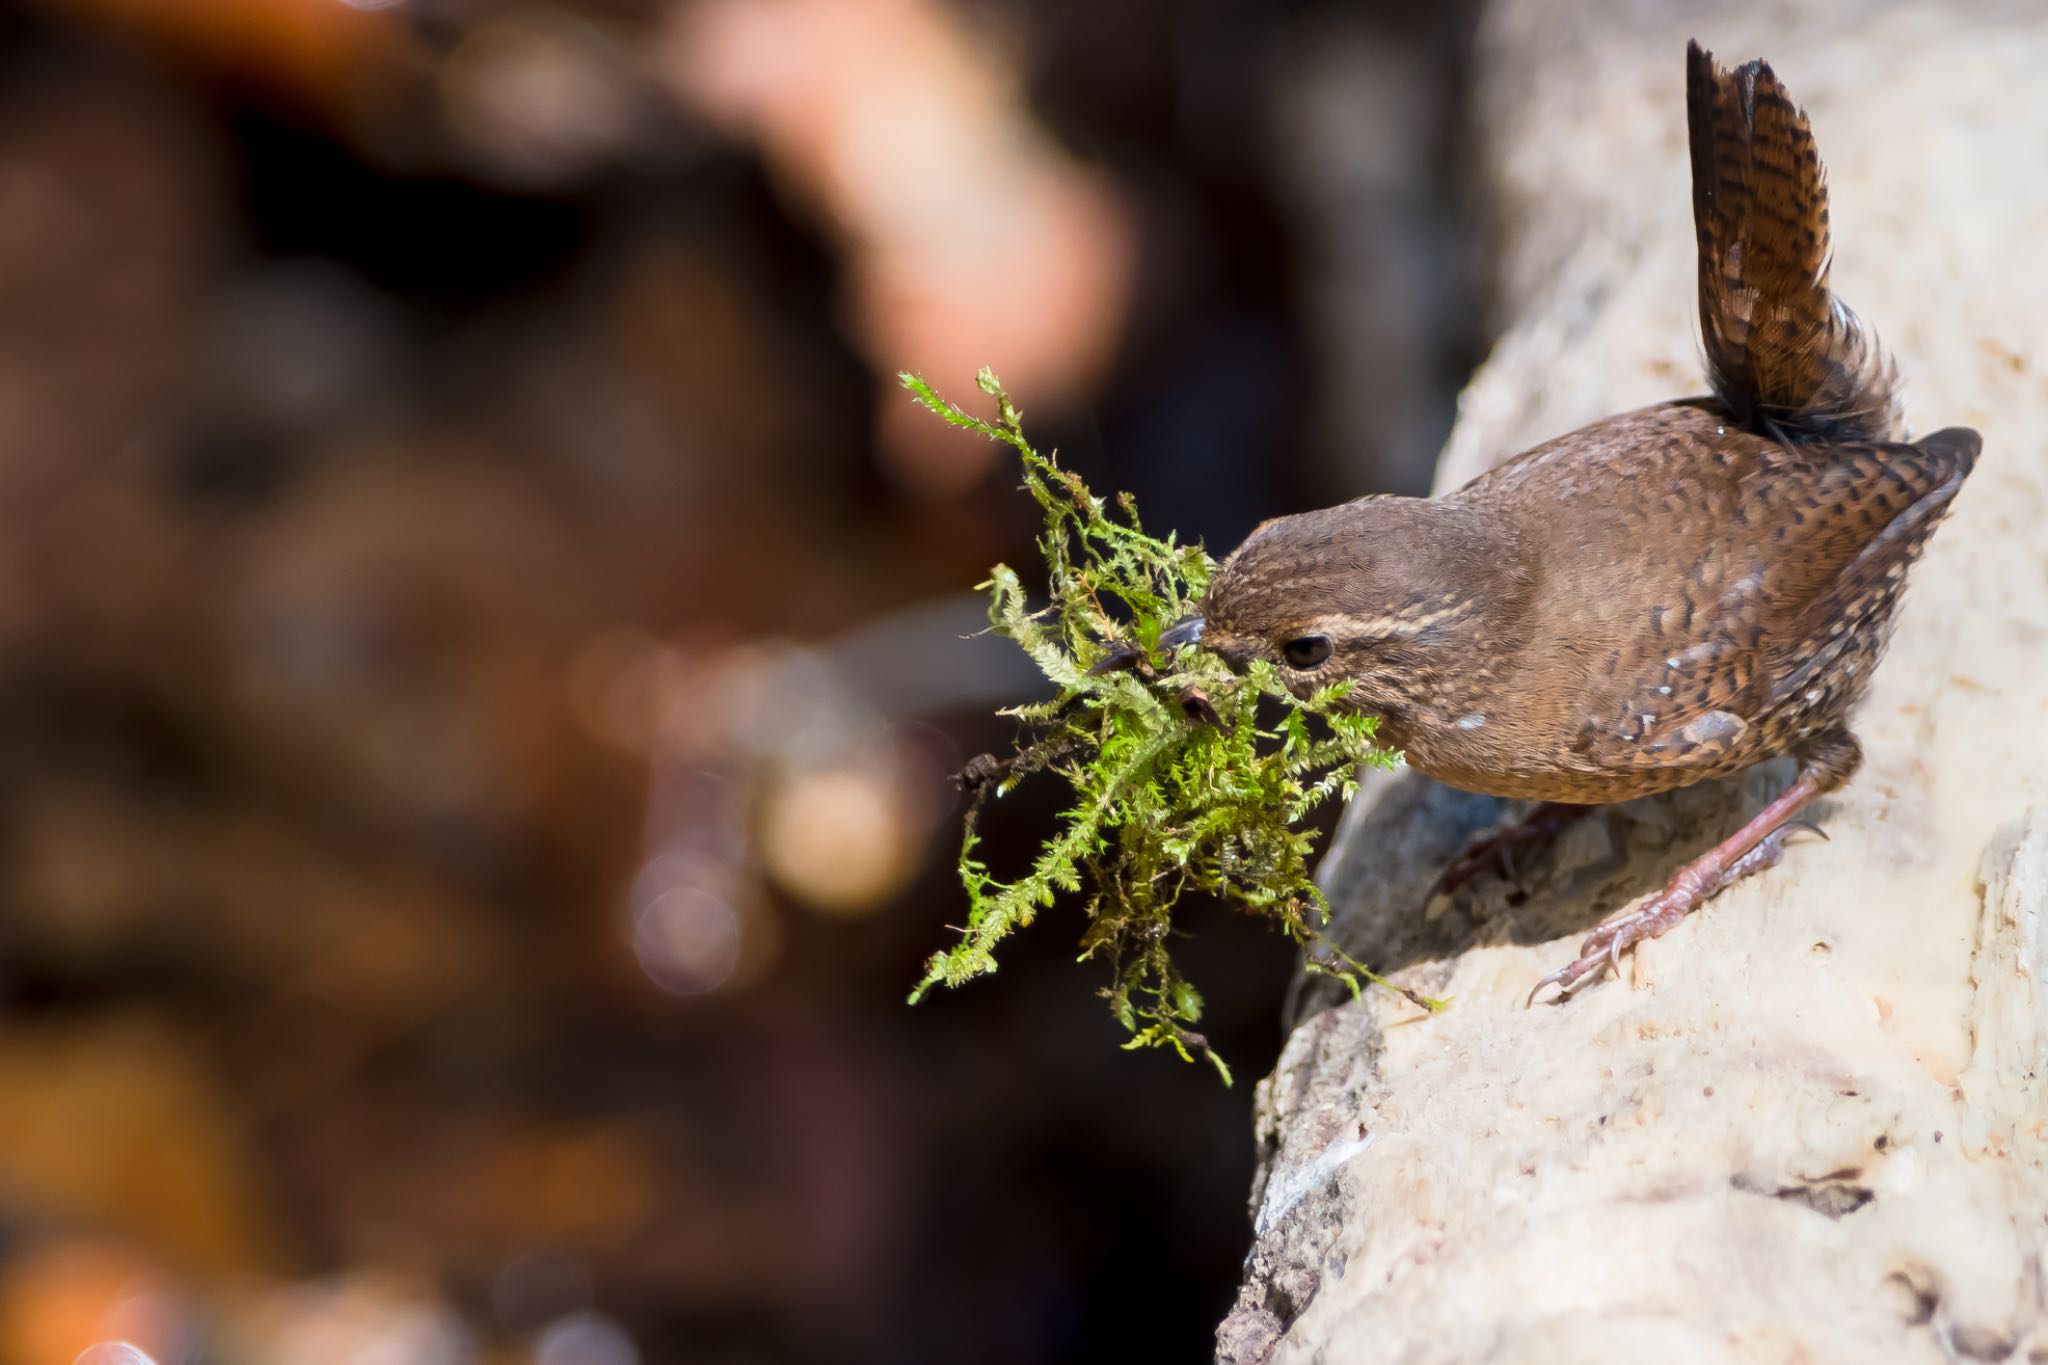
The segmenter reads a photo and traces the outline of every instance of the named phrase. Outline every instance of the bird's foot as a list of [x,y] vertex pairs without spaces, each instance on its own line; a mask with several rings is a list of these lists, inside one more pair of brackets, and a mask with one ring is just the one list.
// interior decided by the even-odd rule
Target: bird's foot
[[1537,805],[1519,823],[1475,841],[1446,866],[1425,895],[1424,906],[1452,893],[1487,872],[1496,870],[1511,883],[1519,880],[1519,868],[1531,854],[1553,843],[1563,831],[1590,812],[1591,806],[1548,802]]
[[1767,833],[1740,856],[1728,857],[1726,843],[1684,866],[1656,896],[1599,924],[1581,945],[1579,958],[1536,982],[1524,1005],[1531,1005],[1544,988],[1557,985],[1561,1004],[1581,980],[1596,976],[1602,967],[1611,967],[1618,978],[1621,973],[1621,957],[1638,943],[1661,936],[1680,922],[1687,914],[1735,882],[1776,865],[1783,859],[1783,842],[1795,829],[1826,836],[1818,827],[1804,821],[1789,820]]

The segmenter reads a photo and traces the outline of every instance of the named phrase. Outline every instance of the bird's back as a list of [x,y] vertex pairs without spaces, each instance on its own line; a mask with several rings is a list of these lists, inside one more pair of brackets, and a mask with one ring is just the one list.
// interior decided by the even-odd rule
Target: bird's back
[[1536,613],[1507,631],[1520,645],[1502,665],[1504,683],[1525,699],[1513,735],[1496,729],[1487,742],[1550,756],[1550,772],[1526,774],[1515,794],[1558,800],[1612,801],[1739,771],[1840,720],[1860,696],[1886,641],[1905,574],[1970,469],[1979,446],[1975,433],[1952,429],[1916,443],[1851,440],[1788,444],[1741,429],[1718,400],[1691,400],[1622,414],[1534,449],[1449,496],[1513,527],[1512,543],[1537,582],[1531,602],[1572,601],[1573,611]]

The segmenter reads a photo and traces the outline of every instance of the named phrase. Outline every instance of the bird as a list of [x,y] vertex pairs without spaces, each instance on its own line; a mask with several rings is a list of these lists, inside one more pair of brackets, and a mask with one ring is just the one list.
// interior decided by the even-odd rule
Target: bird
[[1349,682],[1343,705],[1380,716],[1379,736],[1424,775],[1469,792],[1541,802],[1531,824],[1554,829],[1565,813],[1727,777],[1786,753],[1799,765],[1791,785],[1712,849],[1678,869],[1661,891],[1596,925],[1573,961],[1539,980],[1528,1000],[1555,986],[1559,1001],[1740,878],[1777,864],[1803,810],[1853,777],[1863,758],[1850,719],[1889,640],[1908,573],[1972,469],[1982,445],[1977,431],[1955,426],[1906,440],[1895,365],[1872,330],[1830,290],[1831,237],[1825,175],[1808,119],[1764,60],[1726,69],[1695,41],[1686,48],[1686,88],[1700,322],[1709,392],[1611,416],[1523,452],[1452,492],[1430,499],[1382,494],[1262,523],[1218,567],[1196,612],[1161,636],[1169,647],[1197,641],[1239,669],[1265,659],[1298,695]]

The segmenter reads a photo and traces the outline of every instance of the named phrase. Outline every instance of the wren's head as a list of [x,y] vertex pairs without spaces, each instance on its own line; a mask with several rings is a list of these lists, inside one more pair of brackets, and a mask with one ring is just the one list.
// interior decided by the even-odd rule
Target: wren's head
[[1341,506],[1268,521],[1256,529],[1219,569],[1203,602],[1201,642],[1240,668],[1257,658],[1275,663],[1290,688],[1302,696],[1341,680],[1355,683],[1348,702],[1358,709],[1394,716],[1441,690],[1450,675],[1493,642],[1504,644],[1502,622],[1513,618],[1529,584],[1516,549],[1478,514],[1452,503],[1395,497],[1371,497]]

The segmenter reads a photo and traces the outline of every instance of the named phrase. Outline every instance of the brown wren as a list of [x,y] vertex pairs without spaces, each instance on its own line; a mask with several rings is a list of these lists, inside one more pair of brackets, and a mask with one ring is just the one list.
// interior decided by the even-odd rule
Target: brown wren
[[[1197,617],[1168,633],[1171,642],[1199,638],[1234,664],[1269,659],[1301,694],[1348,679],[1348,704],[1383,717],[1381,735],[1427,776],[1475,793],[1588,807],[1725,777],[1783,753],[1799,760],[1797,781],[1727,839],[1678,871],[1658,895],[1598,925],[1575,960],[1537,984],[1570,988],[1743,876],[1776,863],[1796,812],[1855,773],[1862,755],[1847,722],[1887,642],[1907,572],[1973,466],[1981,437],[1959,427],[1904,441],[1893,365],[1873,334],[1829,291],[1829,202],[1809,121],[1763,61],[1726,71],[1694,42],[1687,51],[1687,96],[1701,322],[1711,393],[1617,415],[1530,449],[1440,499],[1379,496],[1263,523],[1219,568]],[[1535,817],[1554,830],[1557,804]]]

